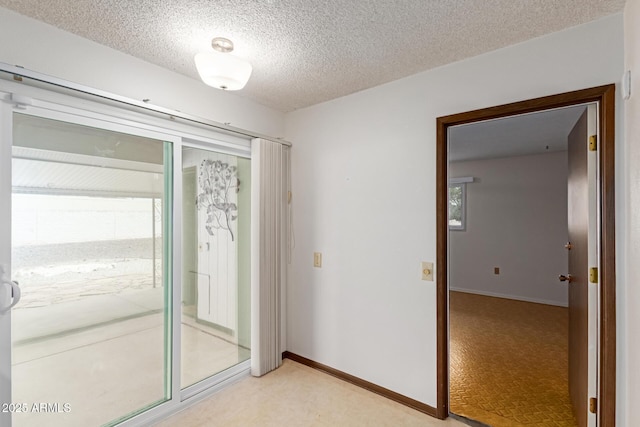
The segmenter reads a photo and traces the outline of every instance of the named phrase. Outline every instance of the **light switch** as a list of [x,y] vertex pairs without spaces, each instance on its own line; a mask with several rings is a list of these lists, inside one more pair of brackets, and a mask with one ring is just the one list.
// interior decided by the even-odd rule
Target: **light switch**
[[314,252],[314,267],[321,268],[322,266],[322,254],[319,252]]
[[429,262],[422,262],[421,265],[422,280],[429,281],[433,281],[433,263]]

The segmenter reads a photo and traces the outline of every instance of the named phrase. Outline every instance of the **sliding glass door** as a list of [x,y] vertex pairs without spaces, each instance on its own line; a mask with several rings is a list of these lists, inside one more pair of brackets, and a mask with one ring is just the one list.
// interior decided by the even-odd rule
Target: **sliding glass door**
[[182,149],[182,321],[181,383],[183,388],[193,385],[250,358],[250,192],[250,159],[216,152],[201,148],[187,146]]
[[4,91],[24,89],[21,85],[0,81],[0,329],[0,427],[144,425],[184,407],[190,398],[215,389],[226,380],[249,374],[250,344],[251,165],[249,141],[172,121],[165,121],[37,89],[27,92],[36,99]]
[[[0,170],[12,171],[1,176],[0,189],[3,203],[10,201],[11,208],[0,211],[2,230],[0,261],[4,271],[0,319],[2,330],[0,356],[3,376],[1,426],[93,426],[114,424],[171,399],[172,219],[172,137],[98,120],[30,108],[28,113],[8,110],[5,104],[2,125],[3,145]],[[10,311],[6,307],[17,300],[19,290],[22,296]]]
[[213,134],[208,130],[148,118],[88,102],[37,92],[43,99],[30,99],[0,91],[0,406],[0,427],[145,425],[185,406],[190,398],[215,389],[227,380],[249,373],[250,343],[251,164],[249,141],[235,137]]

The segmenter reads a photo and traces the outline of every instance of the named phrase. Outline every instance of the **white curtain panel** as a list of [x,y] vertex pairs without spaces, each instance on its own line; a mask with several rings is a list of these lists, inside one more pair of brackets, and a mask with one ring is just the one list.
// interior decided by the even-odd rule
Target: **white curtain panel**
[[252,209],[251,294],[251,372],[253,376],[261,376],[281,366],[284,347],[284,315],[287,274],[289,233],[288,208],[290,185],[290,165],[289,148],[281,144],[261,139],[253,139],[252,144]]

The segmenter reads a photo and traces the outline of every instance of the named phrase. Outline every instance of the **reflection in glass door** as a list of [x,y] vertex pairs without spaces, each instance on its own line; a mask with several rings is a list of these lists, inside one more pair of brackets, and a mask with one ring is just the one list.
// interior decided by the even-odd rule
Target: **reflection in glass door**
[[250,358],[250,159],[222,154],[202,149],[185,147],[182,152],[182,198],[183,202],[182,247],[182,318],[181,385],[185,388]]
[[171,229],[171,143],[119,131],[13,113],[12,179],[12,279],[20,283],[23,299],[11,310],[12,371],[12,401],[29,405],[28,410],[13,414],[13,426],[86,426],[111,424],[170,399],[170,361]]

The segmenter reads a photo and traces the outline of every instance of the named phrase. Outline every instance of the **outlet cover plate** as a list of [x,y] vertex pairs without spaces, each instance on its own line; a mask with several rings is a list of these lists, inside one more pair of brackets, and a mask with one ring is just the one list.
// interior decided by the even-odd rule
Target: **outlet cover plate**
[[431,262],[422,262],[421,264],[421,268],[422,280],[429,281],[433,281],[433,263]]

